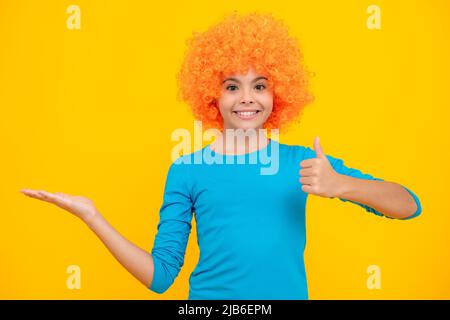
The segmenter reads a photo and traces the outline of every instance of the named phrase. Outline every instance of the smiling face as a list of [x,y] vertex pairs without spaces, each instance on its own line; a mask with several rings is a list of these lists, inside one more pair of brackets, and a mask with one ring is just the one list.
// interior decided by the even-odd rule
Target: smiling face
[[223,79],[221,94],[218,100],[218,104],[221,115],[223,119],[223,125],[224,129],[261,129],[271,113],[273,108],[273,95],[268,86],[268,79],[264,75],[255,73],[255,69],[251,68],[246,75],[238,74],[229,75]]

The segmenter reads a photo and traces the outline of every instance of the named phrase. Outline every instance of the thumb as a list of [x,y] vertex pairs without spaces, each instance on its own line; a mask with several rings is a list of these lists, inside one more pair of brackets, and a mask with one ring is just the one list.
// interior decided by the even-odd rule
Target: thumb
[[326,158],[325,154],[324,153],[320,144],[320,139],[317,135],[314,140],[314,149],[316,153],[316,157],[319,158]]

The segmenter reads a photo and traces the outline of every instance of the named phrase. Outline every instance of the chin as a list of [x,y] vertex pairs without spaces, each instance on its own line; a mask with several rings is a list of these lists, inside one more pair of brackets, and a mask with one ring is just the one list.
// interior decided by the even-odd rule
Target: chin
[[256,124],[247,123],[243,124],[238,124],[233,127],[236,129],[240,129],[244,130],[253,129],[257,131],[260,126],[258,125],[260,124]]

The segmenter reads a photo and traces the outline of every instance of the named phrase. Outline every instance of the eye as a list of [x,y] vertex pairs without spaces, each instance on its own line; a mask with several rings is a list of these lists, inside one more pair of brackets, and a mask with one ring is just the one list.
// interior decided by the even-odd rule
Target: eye
[[258,89],[258,90],[262,90],[266,88],[266,86],[262,84],[259,84],[255,86],[255,88],[262,87],[262,89]]
[[[229,88],[236,88],[238,87],[234,85],[230,85],[226,87],[226,90],[229,90]],[[230,91],[234,91],[236,90],[232,90]]]

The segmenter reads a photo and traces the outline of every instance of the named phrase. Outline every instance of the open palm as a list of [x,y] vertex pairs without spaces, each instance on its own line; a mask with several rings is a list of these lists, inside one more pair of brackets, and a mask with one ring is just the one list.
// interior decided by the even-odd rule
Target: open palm
[[65,194],[60,192],[52,193],[42,190],[21,189],[21,192],[26,195],[30,197],[52,203],[61,208],[73,214],[85,222],[86,222],[97,214],[97,210],[93,202],[89,199],[85,197],[81,196],[77,196]]

